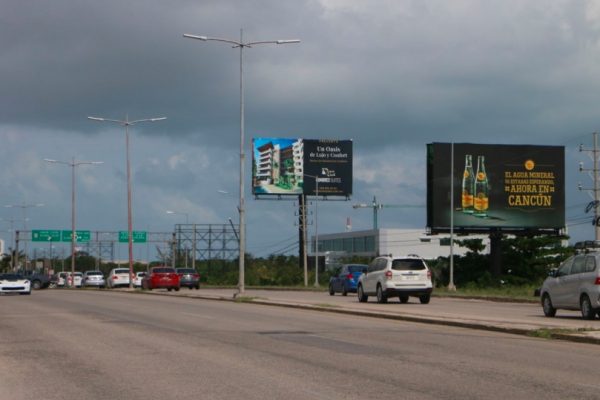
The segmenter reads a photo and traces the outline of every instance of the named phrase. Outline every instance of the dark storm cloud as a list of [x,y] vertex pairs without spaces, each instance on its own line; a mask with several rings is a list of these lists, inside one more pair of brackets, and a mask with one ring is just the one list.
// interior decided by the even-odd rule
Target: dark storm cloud
[[[354,199],[368,203],[374,195],[384,204],[415,203],[425,195],[425,143],[436,141],[567,145],[567,184],[576,187],[578,156],[569,152],[597,128],[600,97],[600,8],[592,1],[453,0],[380,0],[369,2],[346,0],[176,1],[0,0],[0,133],[5,145],[0,151],[6,167],[2,173],[7,202],[38,201],[37,196],[55,196],[45,203],[61,204],[69,179],[65,171],[56,171],[51,182],[40,171],[40,160],[45,157],[69,159],[73,155],[106,161],[106,167],[92,170],[102,183],[101,194],[88,193],[93,208],[122,212],[124,172],[123,132],[119,126],[87,121],[88,115],[119,119],[166,116],[168,121],[132,127],[134,186],[140,220],[173,223],[163,215],[166,207],[189,210],[206,219],[235,213],[236,194],[224,199],[215,190],[222,189],[235,193],[238,185],[239,113],[239,51],[226,44],[183,39],[183,33],[238,39],[243,27],[245,40],[302,39],[302,44],[256,46],[245,51],[246,127],[247,150],[252,136],[354,139],[355,164]],[[342,201],[325,213],[321,226],[343,226],[348,215],[355,219],[355,227],[371,224],[368,210],[356,211]],[[291,221],[287,229],[293,230],[293,209],[278,203],[248,202],[258,211],[248,219],[270,216],[274,226],[285,220]],[[381,226],[424,226],[424,213],[388,209]],[[568,189],[567,202],[579,195],[579,204],[590,200],[583,194]],[[123,217],[116,214],[101,221],[108,229]]]
[[[249,135],[318,136],[365,138],[366,148],[382,141],[418,145],[431,140],[481,140],[481,135],[501,137],[503,142],[548,138],[549,133],[560,141],[569,131],[585,130],[595,119],[590,102],[599,99],[590,89],[598,85],[595,73],[588,68],[590,46],[596,46],[599,33],[587,3],[510,2],[513,8],[502,2],[461,1],[451,3],[427,1],[377,2],[373,8],[359,2],[205,1],[27,1],[5,0],[0,26],[2,87],[1,120],[6,123],[85,131],[99,130],[84,119],[88,114],[116,118],[168,115],[169,127],[147,126],[143,134],[180,136],[194,142],[234,145],[239,113],[239,52],[222,43],[197,41],[181,38],[184,32],[237,39],[243,26],[246,40],[301,38],[300,45],[260,46],[245,51],[247,124]],[[566,117],[556,122],[557,113]]]

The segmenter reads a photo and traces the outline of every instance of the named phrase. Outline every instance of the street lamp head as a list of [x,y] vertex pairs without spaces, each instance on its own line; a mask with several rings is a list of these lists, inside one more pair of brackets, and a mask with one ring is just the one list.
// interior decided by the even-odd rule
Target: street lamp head
[[175,214],[175,212],[171,210],[167,210],[166,213],[169,214]]
[[91,120],[98,121],[105,121],[105,119],[103,118],[88,116],[87,118]]
[[209,40],[207,39],[209,38],[205,36],[201,36],[189,34],[183,34],[183,37],[195,39],[205,41]]
[[168,118],[165,117],[161,117],[157,118],[152,118],[151,117],[150,122],[153,122],[165,120]]
[[300,40],[296,39],[292,39],[290,40],[278,40],[277,39],[276,44],[285,44],[296,43],[300,43]]
[[54,159],[49,159],[45,158],[42,160],[48,162],[52,163],[56,163],[58,161]]

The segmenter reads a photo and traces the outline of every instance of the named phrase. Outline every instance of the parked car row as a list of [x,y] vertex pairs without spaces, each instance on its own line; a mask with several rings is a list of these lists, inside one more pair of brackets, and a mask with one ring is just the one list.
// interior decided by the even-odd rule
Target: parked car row
[[356,292],[360,302],[367,302],[369,296],[375,296],[378,303],[386,303],[391,297],[397,297],[401,303],[406,303],[411,296],[418,297],[421,304],[429,304],[433,287],[431,271],[424,260],[416,255],[397,257],[391,256],[378,257],[371,261],[369,265],[359,264],[349,264],[342,266],[337,274],[330,279],[329,288],[329,294],[333,295],[337,292],[341,292],[344,296],[351,292]]
[[85,271],[84,273],[76,272],[71,277],[71,272],[60,272],[54,275],[51,280],[53,287],[89,287],[106,288],[129,287],[131,281],[134,287],[146,289],[150,290],[160,288],[165,288],[169,290],[178,290],[182,287],[187,287],[190,289],[200,289],[200,275],[194,268],[179,268],[175,269],[171,267],[161,266],[151,267],[148,272],[144,271],[137,272],[131,276],[128,268],[113,268],[105,279],[103,271],[95,270]]

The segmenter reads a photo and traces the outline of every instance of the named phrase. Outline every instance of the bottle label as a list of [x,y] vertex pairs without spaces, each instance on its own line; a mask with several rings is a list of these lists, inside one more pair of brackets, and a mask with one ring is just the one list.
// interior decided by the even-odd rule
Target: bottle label
[[476,197],[474,199],[474,206],[475,210],[480,211],[484,211],[488,209],[489,205],[489,198],[483,193],[478,193]]
[[478,180],[482,181],[486,179],[486,174],[483,172],[478,172],[477,175],[477,180]]
[[474,196],[471,194],[465,191],[464,191],[462,195],[462,208],[469,208],[473,207],[474,201]]

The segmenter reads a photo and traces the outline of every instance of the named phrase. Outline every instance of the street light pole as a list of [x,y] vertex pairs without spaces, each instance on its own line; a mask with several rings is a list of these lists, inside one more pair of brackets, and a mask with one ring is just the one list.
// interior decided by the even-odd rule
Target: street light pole
[[75,220],[76,222],[75,212],[76,208],[75,185],[75,167],[82,165],[96,165],[103,164],[103,161],[76,161],[74,157],[73,157],[71,162],[55,160],[53,159],[45,159],[43,160],[49,163],[62,164],[71,167],[71,204],[71,267],[71,278],[74,286],[75,259],[76,235],[76,227]]
[[[44,206],[44,204],[42,203],[32,204],[28,204],[22,203],[24,204],[19,204],[5,205],[5,207],[10,208],[21,208],[23,213],[23,221],[24,231],[27,232],[27,211],[26,213],[27,208],[38,207]],[[27,246],[28,240],[25,240],[25,251],[24,249],[25,257],[25,270],[27,270],[28,259],[27,250]],[[16,254],[16,258],[18,258],[18,254]]]
[[244,97],[243,52],[244,48],[252,48],[252,46],[262,44],[285,44],[298,43],[301,41],[296,39],[288,40],[277,40],[248,42],[244,42],[243,37],[243,29],[240,29],[240,41],[213,37],[184,34],[183,37],[205,41],[217,41],[232,44],[234,48],[240,48],[240,145],[240,162],[239,193],[239,205],[238,209],[239,215],[239,269],[238,294],[243,294],[245,290],[245,267],[244,263],[245,255],[245,210],[244,187],[244,169],[245,157],[244,146],[245,142],[244,133]]
[[133,288],[133,249],[132,226],[132,203],[131,182],[129,142],[129,134],[128,127],[143,122],[155,122],[165,120],[166,117],[151,118],[129,121],[127,115],[125,120],[119,120],[88,116],[88,119],[100,122],[111,122],[116,123],[125,127],[126,141],[126,157],[127,179],[127,199],[128,221],[128,243],[129,265],[129,270],[130,274],[129,285],[130,289]]

